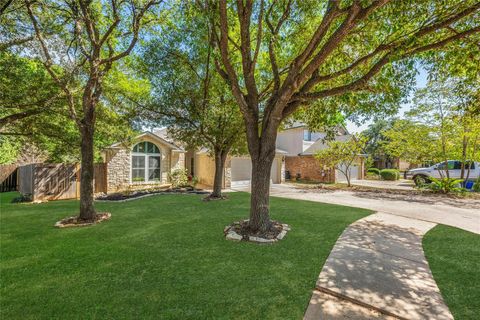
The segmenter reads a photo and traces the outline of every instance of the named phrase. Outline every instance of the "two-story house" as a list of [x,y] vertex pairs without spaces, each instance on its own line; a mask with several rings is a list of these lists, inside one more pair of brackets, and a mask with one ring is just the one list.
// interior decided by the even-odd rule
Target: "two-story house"
[[[276,144],[277,148],[285,151],[285,173],[286,179],[303,179],[324,182],[341,182],[346,180],[346,176],[338,170],[324,166],[315,159],[315,152],[329,147],[325,141],[326,133],[322,132],[313,132],[308,130],[308,127],[300,123],[296,123],[291,126],[278,133]],[[364,171],[364,158],[360,156],[351,168],[351,177],[354,179],[363,179]],[[335,139],[339,141],[346,141],[352,137],[343,126],[338,126]]]

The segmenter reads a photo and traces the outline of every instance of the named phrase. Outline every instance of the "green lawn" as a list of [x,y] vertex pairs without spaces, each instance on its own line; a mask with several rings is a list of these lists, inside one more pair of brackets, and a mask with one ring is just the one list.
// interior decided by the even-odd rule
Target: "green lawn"
[[463,320],[470,319],[479,319],[480,311],[480,236],[472,233],[455,228],[442,225],[438,225],[427,233],[423,240],[423,247],[433,275],[447,304],[455,319]]
[[369,210],[285,199],[271,198],[272,217],[291,225],[292,229],[285,239],[274,245],[259,245],[251,243],[236,243],[224,240],[222,231],[225,225],[248,215],[249,195],[242,193],[231,194],[228,201],[201,202],[197,195],[173,195],[155,196],[124,203],[97,203],[97,209],[113,213],[111,220],[92,227],[56,230],[53,225],[57,220],[75,213],[79,203],[75,201],[59,201],[42,204],[9,204],[15,193],[3,193],[1,197],[1,268],[0,319],[54,318],[63,319],[97,318],[102,319],[148,318],[163,319],[300,319],[307,305],[318,274],[337,238],[350,223],[369,214]]

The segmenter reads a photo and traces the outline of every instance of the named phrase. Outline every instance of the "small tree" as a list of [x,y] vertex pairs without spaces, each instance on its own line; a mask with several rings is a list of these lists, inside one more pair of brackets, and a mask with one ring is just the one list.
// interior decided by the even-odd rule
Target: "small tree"
[[[175,140],[182,142],[191,149],[206,148],[215,161],[215,167],[213,191],[206,199],[222,199],[222,189],[225,164],[228,154],[246,153],[245,142],[245,127],[236,101],[228,87],[220,77],[213,66],[213,50],[210,45],[211,35],[208,18],[197,15],[191,15],[190,10],[196,9],[187,5],[179,9],[172,21],[173,27],[166,32],[169,37],[152,40],[147,47],[143,59],[145,74],[152,84],[152,101],[141,107],[143,119],[147,122],[152,122],[167,126],[169,135]],[[195,27],[192,31],[188,26],[192,19],[195,23]]]
[[315,154],[315,158],[322,164],[328,167],[332,167],[344,174],[347,180],[348,187],[351,187],[351,167],[363,152],[367,141],[365,137],[361,136],[352,136],[348,141],[327,141],[328,148],[319,151]]
[[381,144],[381,147],[387,155],[397,158],[401,158],[411,163],[417,164],[421,164],[438,160],[437,156],[438,152],[438,139],[433,135],[429,126],[409,119],[399,119],[394,122],[390,128],[382,132],[384,139]]

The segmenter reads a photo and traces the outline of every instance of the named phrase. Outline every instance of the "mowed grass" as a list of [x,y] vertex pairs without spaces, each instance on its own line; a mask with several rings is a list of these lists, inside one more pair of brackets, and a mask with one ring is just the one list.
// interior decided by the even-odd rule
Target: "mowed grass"
[[70,229],[57,229],[52,226],[59,219],[75,214],[78,209],[78,201],[59,201],[40,204],[9,204],[16,193],[3,193],[1,197],[1,264],[0,319],[259,319],[301,319],[320,271],[337,238],[349,224],[369,214],[368,210],[302,201],[272,198],[271,203],[272,218],[290,224],[292,229],[285,239],[274,245],[259,245],[251,243],[236,243],[223,239],[223,228],[234,221],[248,216],[249,195],[244,193],[229,194],[230,200],[205,202],[197,195],[169,195],[155,196],[123,203],[97,203],[97,210],[112,212],[112,220],[94,226]]
[[435,279],[444,299],[455,319],[479,319],[480,313],[480,235],[472,233],[452,227],[442,225],[438,225],[427,233],[423,240],[423,247],[432,272]]

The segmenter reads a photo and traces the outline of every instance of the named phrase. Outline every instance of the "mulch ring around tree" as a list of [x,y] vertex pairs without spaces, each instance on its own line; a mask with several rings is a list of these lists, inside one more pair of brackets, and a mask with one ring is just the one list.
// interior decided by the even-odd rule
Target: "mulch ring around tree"
[[79,216],[74,216],[62,219],[62,220],[56,222],[54,226],[58,228],[80,227],[94,225],[103,221],[108,220],[111,218],[111,213],[107,212],[99,212],[101,213],[97,213],[94,220],[87,220],[79,219]]
[[129,192],[106,194],[95,197],[97,201],[127,201],[145,197],[149,196],[167,194],[209,194],[209,192],[197,189],[183,188],[173,188],[175,189],[157,190],[141,190],[137,191]]
[[227,200],[228,198],[228,196],[226,195],[216,196],[212,196],[214,195],[210,194],[208,195],[201,200],[206,201],[210,201],[223,200]]
[[224,232],[225,237],[227,240],[238,241],[246,241],[259,243],[266,244],[272,244],[278,241],[283,239],[291,228],[288,224],[283,224],[277,221],[272,221],[272,226],[268,231],[261,233],[253,233],[250,228],[248,222],[250,221],[248,220],[239,221],[235,222],[230,225],[225,227]]

